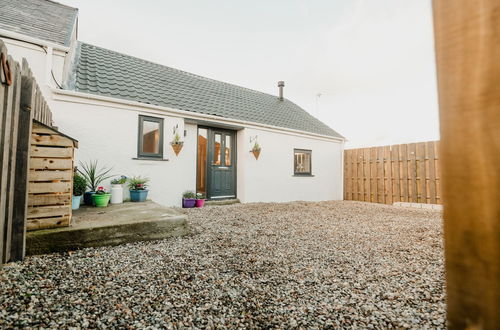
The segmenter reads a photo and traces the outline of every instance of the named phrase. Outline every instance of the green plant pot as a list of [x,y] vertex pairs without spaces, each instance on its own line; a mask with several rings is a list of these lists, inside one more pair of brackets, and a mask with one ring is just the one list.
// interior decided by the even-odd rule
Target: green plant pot
[[96,194],[92,195],[92,198],[95,206],[98,207],[107,207],[108,204],[111,196],[111,194],[107,193],[105,194]]

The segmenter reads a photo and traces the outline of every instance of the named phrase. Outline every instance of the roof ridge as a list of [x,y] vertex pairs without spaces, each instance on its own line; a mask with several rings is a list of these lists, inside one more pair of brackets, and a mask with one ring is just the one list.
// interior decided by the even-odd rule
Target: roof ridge
[[[278,100],[278,96],[268,93],[256,90],[251,88],[245,87],[231,83],[226,82],[212,78],[207,77],[196,74],[186,71],[179,69],[163,64],[155,62],[135,56],[123,53],[103,47],[80,41],[77,42],[83,44],[97,48],[117,54],[142,61],[148,63],[180,72],[181,73],[190,75],[199,78],[211,81],[245,90],[246,91],[250,91],[268,96],[274,97]],[[295,103],[285,98],[284,100],[295,104]]]

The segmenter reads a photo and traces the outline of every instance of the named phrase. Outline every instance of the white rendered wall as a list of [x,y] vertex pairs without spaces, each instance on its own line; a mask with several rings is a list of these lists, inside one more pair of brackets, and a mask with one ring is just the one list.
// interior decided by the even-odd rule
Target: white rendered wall
[[[242,168],[238,169],[238,196],[242,202],[274,202],[339,200],[343,199],[342,156],[342,143],[313,138],[285,134],[254,129],[246,129],[238,133],[238,165]],[[312,151],[312,177],[294,176],[294,149],[306,149]],[[249,139],[256,136],[262,149],[258,161],[250,151],[252,146]]]
[[[196,190],[196,143],[197,131],[195,125],[184,125],[183,119],[138,111],[133,111],[95,105],[57,101],[52,101],[52,109],[55,120],[61,131],[79,141],[79,147],[76,152],[76,164],[80,161],[98,160],[100,165],[113,168],[112,173],[118,176],[123,175],[129,176],[140,175],[147,177],[151,180],[149,186],[150,191],[148,197],[158,203],[169,206],[181,206],[181,194],[186,190]],[[164,119],[164,145],[163,156],[169,161],[141,160],[132,159],[137,157],[138,121],[140,114]],[[179,125],[179,132],[187,131],[182,151],[177,157],[170,146],[173,136],[173,129],[174,125]],[[109,189],[109,179],[103,186]]]
[[63,79],[63,72],[66,53],[56,50],[48,50],[49,54],[52,52],[52,55],[48,55],[42,47],[24,42],[3,38],[2,38],[8,50],[8,55],[10,55],[18,62],[22,65],[22,59],[26,58],[30,68],[46,100],[50,103],[52,96],[51,87],[56,87],[51,71],[51,69],[58,84],[61,84]]

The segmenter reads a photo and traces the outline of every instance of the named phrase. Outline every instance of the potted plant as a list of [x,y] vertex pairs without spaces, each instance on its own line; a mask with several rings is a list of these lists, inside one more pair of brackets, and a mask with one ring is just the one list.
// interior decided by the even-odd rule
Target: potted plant
[[108,204],[111,196],[111,194],[107,192],[106,191],[103,186],[99,186],[95,193],[95,194],[92,195],[93,202],[96,207],[107,207]]
[[100,184],[105,180],[113,176],[108,174],[111,170],[111,168],[98,168],[98,160],[94,161],[90,161],[86,163],[79,162],[82,170],[78,169],[78,172],[84,177],[87,182],[87,186],[89,191],[84,193],[84,201],[86,205],[92,205],[93,203],[92,195],[95,194]]
[[192,208],[195,206],[196,202],[196,194],[192,191],[185,191],[183,194],[182,204],[183,208]]
[[196,196],[196,201],[195,206],[199,208],[204,206],[205,200],[205,196],[201,193],[197,193]]
[[79,209],[81,203],[81,199],[83,195],[85,192],[87,186],[87,182],[85,178],[78,173],[74,173],[73,182],[73,188],[72,205],[72,209],[75,210]]
[[259,144],[257,143],[259,142],[255,142],[251,151],[253,154],[256,160],[258,160],[261,150],[261,148]]
[[130,197],[132,202],[144,202],[146,199],[148,194],[148,190],[146,185],[149,180],[148,178],[144,178],[140,176],[136,176],[129,179],[128,188],[129,186],[130,193]]
[[183,141],[181,141],[181,138],[178,132],[178,128],[176,126],[174,129],[174,138],[171,143],[170,143],[176,155],[177,156],[180,152],[183,146]]
[[124,196],[123,186],[127,181],[127,177],[123,175],[119,177],[112,180],[111,181],[111,204],[118,204],[123,203],[123,194]]

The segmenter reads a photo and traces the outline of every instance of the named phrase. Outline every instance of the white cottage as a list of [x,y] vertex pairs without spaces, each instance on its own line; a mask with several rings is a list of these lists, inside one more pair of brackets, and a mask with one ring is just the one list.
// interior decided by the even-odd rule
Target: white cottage
[[[18,60],[26,57],[53,111],[55,125],[80,141],[76,159],[84,161],[95,159],[109,167],[118,175],[141,175],[150,178],[150,199],[167,206],[180,206],[182,192],[186,190],[201,192],[211,199],[238,199],[242,202],[266,202],[340,200],[343,195],[343,177],[342,162],[344,138],[332,129],[283,96],[284,82],[278,82],[279,94],[275,96],[200,76],[81,42],[77,40],[77,9],[46,0],[1,0],[0,5],[0,37],[7,45],[11,55]],[[174,143],[177,139],[182,145],[181,151]],[[260,154],[255,152],[256,143],[260,148]]]

